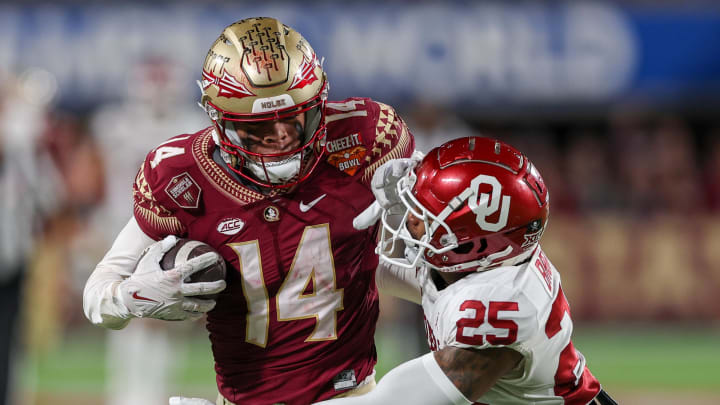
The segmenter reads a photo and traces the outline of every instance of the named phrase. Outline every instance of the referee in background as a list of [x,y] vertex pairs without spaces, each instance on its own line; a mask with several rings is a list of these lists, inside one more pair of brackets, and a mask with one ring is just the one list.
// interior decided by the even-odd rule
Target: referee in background
[[7,72],[0,72],[0,405],[11,404],[13,352],[17,342],[21,294],[29,259],[35,238],[42,230],[42,221],[56,208],[59,191],[56,169],[47,152],[42,150],[39,140],[47,123],[47,107],[55,92],[52,81],[42,80],[51,78],[47,72],[36,70],[28,70],[19,78],[14,78]]

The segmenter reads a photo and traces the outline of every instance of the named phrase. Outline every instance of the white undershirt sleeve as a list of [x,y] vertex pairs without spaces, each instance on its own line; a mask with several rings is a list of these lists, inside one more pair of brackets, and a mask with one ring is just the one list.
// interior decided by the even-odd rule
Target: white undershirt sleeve
[[413,302],[417,304],[421,304],[421,294],[420,283],[417,276],[417,270],[413,268],[405,268],[380,261],[376,273],[376,284],[381,292]]
[[396,367],[382,378],[375,389],[362,396],[338,398],[318,403],[324,405],[386,405],[409,404],[438,405],[468,405],[472,403],[461,393],[444,373],[435,360],[433,353],[429,353],[421,357],[411,360]]
[[155,241],[143,232],[133,216],[118,235],[112,246],[87,280],[83,294],[83,306],[86,317],[94,324],[113,329],[123,329],[127,324],[132,316],[117,294],[117,285],[131,275],[142,252]]

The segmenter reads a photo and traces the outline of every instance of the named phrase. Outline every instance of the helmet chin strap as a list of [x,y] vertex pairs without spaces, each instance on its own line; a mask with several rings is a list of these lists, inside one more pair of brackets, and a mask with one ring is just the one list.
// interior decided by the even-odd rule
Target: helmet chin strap
[[451,266],[443,267],[434,266],[428,262],[424,261],[426,265],[441,272],[461,272],[469,268],[477,267],[476,272],[480,272],[501,266],[512,266],[523,261],[529,257],[535,252],[536,244],[535,248],[529,249],[522,253],[505,261],[499,261],[497,260],[512,253],[513,249],[512,246],[507,246],[504,250],[491,254],[484,258]]
[[410,263],[416,263],[417,258],[419,252],[417,247],[415,246],[406,246],[404,250],[404,256],[406,260]]
[[482,267],[486,267],[494,263],[496,260],[511,254],[513,250],[511,246],[507,246],[504,250],[491,254],[486,257],[479,260]]

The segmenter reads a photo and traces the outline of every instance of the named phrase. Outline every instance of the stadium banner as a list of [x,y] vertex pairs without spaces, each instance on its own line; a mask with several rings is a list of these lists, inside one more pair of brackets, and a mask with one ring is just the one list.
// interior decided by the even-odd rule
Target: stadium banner
[[194,86],[205,53],[222,27],[245,16],[271,15],[299,30],[311,43],[320,57],[326,57],[325,67],[331,82],[331,99],[365,95],[402,107],[420,99],[429,99],[467,109],[497,106],[508,108],[537,104],[563,106],[605,104],[630,97],[640,97],[658,103],[676,102],[691,96],[720,102],[720,53],[717,48],[720,35],[720,6],[711,2],[696,5],[630,6],[606,2],[474,2],[458,1],[439,4],[403,2],[399,3],[283,3],[220,5],[180,3],[154,4],[127,3],[0,5],[0,70],[18,72],[31,67],[45,69],[54,75],[61,104],[73,108],[90,108],[100,102],[121,98],[127,90],[128,73],[141,59],[159,55],[186,69],[187,87]]
[[561,274],[563,287],[570,303],[573,319],[585,321],[609,320],[664,321],[676,320],[695,321],[716,320],[720,311],[720,301],[717,297],[720,286],[720,219],[716,216],[639,218],[635,219],[616,215],[578,217],[557,215],[552,217],[542,240],[543,250]]

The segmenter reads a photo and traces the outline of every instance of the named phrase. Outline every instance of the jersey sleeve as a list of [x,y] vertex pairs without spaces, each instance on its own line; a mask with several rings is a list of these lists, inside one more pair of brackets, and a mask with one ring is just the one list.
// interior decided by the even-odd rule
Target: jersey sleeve
[[376,169],[383,164],[391,159],[404,158],[409,158],[412,154],[415,148],[415,142],[413,136],[405,123],[392,107],[380,102],[372,101],[368,107],[377,117],[375,125],[375,131],[371,134],[372,138],[367,141],[371,145],[365,158],[368,164],[363,173],[362,181],[369,184]]
[[537,333],[540,327],[538,317],[539,309],[521,291],[503,286],[471,284],[465,287],[452,296],[444,306],[440,315],[444,325],[442,338],[446,346],[481,349],[496,347],[511,347],[525,354],[525,348]]
[[150,151],[137,174],[133,186],[134,212],[134,216],[139,226],[147,235],[156,240],[159,240],[169,235],[176,235],[180,236],[185,234],[186,230],[183,225],[173,212],[162,205],[156,196],[152,181],[156,181],[153,173],[151,164],[154,151]]

